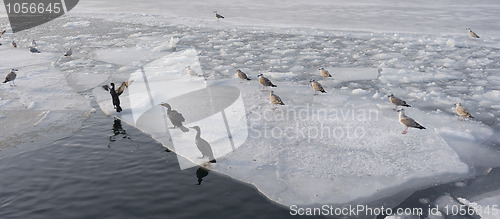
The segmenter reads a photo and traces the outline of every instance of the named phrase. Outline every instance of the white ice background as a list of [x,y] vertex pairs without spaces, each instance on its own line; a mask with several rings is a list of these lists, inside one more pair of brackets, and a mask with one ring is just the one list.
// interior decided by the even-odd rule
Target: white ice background
[[[57,126],[60,133],[76,128],[91,110],[89,97],[93,95],[104,112],[114,115],[109,96],[99,85],[113,81],[135,80],[122,99],[124,108],[123,119],[150,134],[165,145],[187,144],[186,152],[179,151],[180,158],[199,164],[194,143],[194,132],[181,133],[177,130],[167,130],[170,124],[160,103],[188,91],[174,93],[180,89],[173,86],[160,89],[163,80],[193,92],[211,85],[238,87],[241,97],[236,103],[245,107],[225,111],[237,112],[229,123],[236,134],[246,130],[248,138],[236,148],[226,149],[230,138],[221,138],[222,116],[206,122],[187,121],[185,126],[200,125],[203,137],[211,143],[218,158],[209,168],[256,186],[264,195],[281,204],[290,205],[368,203],[397,194],[409,194],[415,190],[476,175],[476,169],[498,167],[500,76],[499,2],[495,1],[425,1],[397,2],[382,0],[378,1],[210,1],[177,2],[173,1],[138,1],[124,4],[120,1],[83,1],[63,19],[65,45],[48,45],[60,38],[58,31],[40,41],[42,54],[30,55],[25,48],[10,49],[7,39],[15,38],[24,45],[31,39],[19,39],[30,34],[7,34],[3,36],[0,62],[5,75],[11,67],[20,69],[14,89],[2,83],[0,120],[2,124],[2,148],[31,141],[33,135],[40,136]],[[424,130],[411,129],[405,136],[386,95],[392,93],[404,99],[412,106],[405,112],[428,129]],[[286,104],[272,111],[268,95],[255,80],[260,72],[279,86],[273,89]],[[95,18],[123,24],[101,39],[100,31],[88,33],[82,30],[97,26]],[[452,106],[459,101],[477,118],[459,122]],[[308,81],[313,78],[322,83],[327,93],[314,96]],[[498,192],[488,196],[466,197],[481,204],[498,202]],[[133,97],[146,94],[144,74],[148,75],[150,90],[167,90],[173,93],[152,93],[146,97]],[[148,130],[148,121],[155,121],[155,115],[163,115],[163,128]],[[238,67],[249,74],[253,81],[241,83],[234,75]],[[185,73],[186,62],[203,77],[189,78]],[[73,47],[74,57],[61,61],[63,47]],[[329,79],[321,79],[318,67],[328,69],[334,76]],[[480,35],[480,39],[470,39],[465,27],[470,27]],[[217,22],[212,13],[216,10],[227,18]],[[175,49],[170,47],[172,36],[180,39]],[[154,30],[143,31],[136,25],[155,26]],[[296,112],[306,112],[305,117],[286,117]],[[195,57],[200,60],[186,61],[185,57]],[[330,130],[326,135],[319,130]],[[44,52],[43,45],[50,51]]]

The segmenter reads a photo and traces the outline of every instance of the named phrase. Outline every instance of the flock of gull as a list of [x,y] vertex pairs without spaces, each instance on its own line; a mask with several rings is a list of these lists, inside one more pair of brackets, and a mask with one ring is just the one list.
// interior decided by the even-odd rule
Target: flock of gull
[[[10,86],[12,87],[16,86],[14,80],[15,80],[17,76],[16,71],[18,71],[18,69],[11,69],[10,71],[5,78],[6,79],[2,82],[5,83],[9,82]],[[32,40],[28,48],[31,54],[41,53],[37,48],[38,45],[35,40]],[[64,52],[63,56],[68,57],[72,55],[72,51],[70,47],[68,50]],[[17,44],[13,39],[10,44],[12,48],[17,48],[18,46]],[[0,31],[0,39],[2,36],[6,31],[5,28],[4,30]],[[1,42],[0,45],[2,45]]]
[[[403,109],[397,110],[398,106],[411,107],[411,106],[401,99],[392,94],[388,95],[390,103],[396,106],[393,110],[399,112],[399,122],[406,128],[401,134],[406,134],[409,128],[426,129],[423,126],[410,117],[406,116]],[[119,97],[130,84],[132,82],[124,82],[116,89],[114,83],[110,83],[110,86],[104,84],[103,88],[110,93],[113,105],[117,112],[121,112],[122,110]],[[188,127],[195,130],[198,132],[197,133],[195,140],[197,147],[204,157],[208,157],[210,163],[215,163],[216,161],[209,143],[201,137],[201,131],[199,126]],[[174,126],[173,128],[178,128],[184,132],[188,132],[190,130],[183,126],[184,118],[180,113],[175,110],[172,110],[170,105],[166,103],[160,104],[167,109],[167,115],[169,119]],[[456,103],[456,112],[462,122],[465,118],[474,118],[460,103]],[[270,81],[270,79],[261,74],[257,75],[259,83],[262,85],[262,91],[267,91],[267,87],[278,87]],[[280,97],[271,90],[268,98],[273,106],[273,110],[276,109],[276,105],[285,105]],[[10,82],[10,86],[16,86],[14,82],[17,76],[16,72],[19,69],[11,69],[5,78],[4,83]],[[318,95],[318,92],[326,93],[322,85],[317,80],[310,80],[309,82],[314,91],[314,95]],[[238,78],[240,78],[240,83],[251,80],[249,76],[238,68],[236,71]],[[41,53],[37,48],[37,43],[33,39],[28,47],[31,54]],[[319,74],[324,78],[332,77],[329,71],[323,68],[319,68]],[[197,76],[190,66],[186,66],[186,72],[190,77]],[[479,38],[479,36],[469,28],[467,29],[471,38]],[[225,18],[215,10],[214,14],[218,21]],[[68,57],[72,55],[72,50],[70,48],[62,55]],[[17,48],[17,44],[13,39],[10,44],[13,48]],[[0,38],[4,34],[6,30],[0,31]]]
[[[404,109],[397,109],[398,106],[411,107],[411,106],[401,99],[391,94],[387,96],[392,104],[396,106],[393,110],[399,112],[399,121],[406,129],[401,133],[406,135],[408,128],[427,129],[411,118],[405,115]],[[459,120],[462,121],[466,118],[474,118],[460,103],[456,103],[456,112],[459,117]],[[260,83],[263,87],[262,91],[266,91],[268,87],[278,87],[270,81],[271,80],[263,76],[263,74],[259,74],[258,77]],[[274,93],[274,91],[271,91],[269,96],[271,104],[273,104],[273,110],[276,109],[276,105],[285,105],[279,96]],[[326,92],[321,84],[315,80],[310,80],[311,85],[314,90],[314,95],[318,95],[318,92],[325,93]],[[240,83],[247,79],[247,81],[251,80],[248,75],[239,69],[236,69],[237,75],[240,79]],[[323,68],[320,68],[320,75],[324,78],[332,77],[329,71]],[[471,31],[471,33],[475,33]]]

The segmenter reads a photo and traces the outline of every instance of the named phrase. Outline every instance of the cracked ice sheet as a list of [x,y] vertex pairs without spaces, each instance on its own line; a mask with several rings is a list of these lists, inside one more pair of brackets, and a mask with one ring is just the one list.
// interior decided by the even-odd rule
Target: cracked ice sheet
[[[281,84],[275,91],[284,101],[286,105],[272,111],[268,102],[268,93],[259,91],[254,85],[244,85],[242,93],[247,105],[249,125],[249,137],[243,146],[216,164],[216,169],[233,177],[255,185],[262,192],[271,199],[286,205],[299,204],[331,203],[336,204],[371,201],[403,191],[445,182],[462,177],[468,173],[468,166],[462,162],[457,154],[436,131],[449,125],[432,121],[454,120],[454,117],[428,114],[413,108],[406,113],[425,126],[431,124],[426,130],[411,129],[407,135],[401,135],[403,128],[398,121],[398,114],[387,107],[388,103],[379,103],[366,97],[354,97],[334,91],[329,95],[312,96],[310,87]],[[475,123],[468,126],[472,128],[485,126]]]
[[[465,176],[468,172],[468,166],[462,162],[457,154],[441,137],[437,131],[448,124],[436,124],[432,121],[454,120],[454,117],[427,114],[417,109],[412,109],[407,113],[423,124],[434,124],[426,130],[410,130],[406,136],[401,134],[402,128],[397,119],[397,113],[393,112],[387,102],[379,103],[366,97],[354,97],[334,91],[329,96],[323,95],[312,97],[310,87],[282,83],[276,91],[287,104],[274,111],[270,109],[267,92],[262,92],[257,84],[239,84],[234,80],[219,83],[223,85],[239,87],[246,107],[248,122],[248,138],[244,144],[218,161],[216,165],[211,165],[212,169],[242,181],[254,184],[260,191],[273,200],[283,204],[304,204],[327,203],[339,204],[357,201],[371,201],[403,191],[446,182]],[[221,140],[219,132],[202,132],[201,137],[208,140],[217,152]],[[331,132],[321,137],[313,128],[324,129],[330,128]],[[185,142],[190,142],[194,146],[194,133],[189,132],[185,137]],[[153,71],[161,72],[168,68],[151,67],[152,75],[161,76]],[[305,112],[303,119],[300,113],[293,117],[293,112]],[[170,131],[170,136],[175,136],[175,131]],[[280,130],[288,132],[280,136]],[[169,140],[157,138],[160,142]],[[150,129],[150,134],[158,129]],[[99,102],[105,104],[110,100]],[[482,126],[475,123],[471,126]],[[178,77],[186,77],[183,73]],[[318,126],[317,121],[323,122]],[[155,97],[155,104],[159,104]]]
[[[408,134],[402,135],[403,127],[399,124],[398,116],[386,98],[381,98],[368,91],[355,93],[326,87],[328,93],[312,97],[312,90],[309,86],[283,81],[274,90],[287,104],[273,111],[269,103],[269,92],[261,92],[261,86],[254,82],[238,83],[238,79],[228,80],[208,80],[215,86],[239,87],[245,110],[231,110],[235,115],[230,116],[229,124],[239,123],[236,127],[246,126],[248,135],[245,142],[232,149],[227,150],[230,140],[224,138],[222,116],[207,117],[207,124],[191,116],[208,108],[186,105],[189,101],[171,105],[186,117],[185,126],[200,125],[202,132],[201,137],[210,142],[218,163],[209,165],[211,169],[256,186],[263,194],[279,203],[286,205],[294,204],[309,205],[320,203],[342,204],[347,203],[367,203],[402,192],[406,192],[441,183],[449,182],[470,175],[469,167],[449,143],[459,135],[462,139],[460,148],[474,148],[492,135],[492,129],[478,122],[459,122],[455,117],[443,112],[424,112],[417,108],[407,108],[407,114],[425,126],[426,130],[410,129]],[[177,152],[180,158],[199,164],[193,154],[200,156],[194,144],[194,132],[183,133],[176,129],[166,129],[171,126],[165,115],[165,109],[157,105],[167,100],[171,100],[190,92],[198,96],[202,95],[206,87],[200,79],[187,76],[183,67],[187,65],[201,73],[195,50],[187,49],[154,61],[129,76],[134,81],[122,96],[122,106],[124,110],[119,116],[125,121],[152,135],[158,141]],[[95,88],[94,94],[101,108],[108,114],[117,115],[113,111],[109,94],[101,88]],[[182,150],[176,147],[180,142],[191,146]],[[245,118],[248,122],[240,123]]]
[[[93,109],[90,105],[90,100],[72,90],[66,81],[66,76],[58,70],[52,67],[52,63],[59,58],[59,54],[49,53],[31,54],[25,49],[19,48],[1,47],[0,52],[4,55],[0,56],[0,65],[5,67],[18,69],[15,87],[11,87],[7,84],[0,84],[0,120],[1,124],[0,129],[0,149],[7,152],[2,154],[6,156],[12,153],[19,153],[34,147],[40,146],[52,140],[64,137],[79,129],[81,122],[87,118],[89,112]],[[2,77],[9,71],[2,68]]]

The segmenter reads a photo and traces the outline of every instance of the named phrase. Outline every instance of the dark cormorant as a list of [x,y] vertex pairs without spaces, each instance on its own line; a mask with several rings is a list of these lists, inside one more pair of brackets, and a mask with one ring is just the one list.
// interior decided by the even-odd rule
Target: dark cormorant
[[110,92],[112,99],[114,107],[118,113],[122,111],[122,107],[121,109],[120,104],[119,96],[124,92],[125,88],[127,88],[131,82],[125,81],[127,82],[122,82],[122,83],[119,88],[115,90],[115,86],[114,83],[110,83],[111,87],[110,87],[107,85],[102,86],[105,90]]

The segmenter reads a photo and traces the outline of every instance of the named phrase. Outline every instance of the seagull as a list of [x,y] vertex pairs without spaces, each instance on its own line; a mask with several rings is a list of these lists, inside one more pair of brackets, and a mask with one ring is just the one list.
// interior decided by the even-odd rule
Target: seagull
[[261,91],[266,91],[265,88],[269,86],[273,87],[277,87],[276,85],[272,84],[272,82],[267,78],[262,75],[264,74],[259,74],[258,77],[259,77],[259,81],[263,87],[263,90]]
[[478,35],[469,28],[465,29],[469,31],[469,35],[473,38],[480,38]]
[[121,112],[122,110],[122,108],[120,106],[120,101],[119,96],[124,92],[125,88],[129,86],[132,81],[126,81],[128,82],[123,82],[117,90],[115,90],[115,85],[114,83],[110,83],[111,86],[106,85],[102,86],[106,91],[109,91],[112,98],[113,105],[117,112]]
[[169,44],[170,48],[175,51],[176,50],[176,46],[179,41],[180,43],[180,39],[176,37],[171,36],[173,37],[170,38]]
[[36,47],[37,45],[38,44],[34,41],[36,40],[32,40],[31,45],[32,47]]
[[17,47],[17,43],[13,40],[12,40],[10,45],[15,48]]
[[37,53],[41,53],[39,50],[34,47],[30,46],[29,49],[32,54]]
[[209,158],[209,162],[212,163],[216,163],[216,159],[214,157],[212,149],[210,145],[207,141],[200,137],[201,133],[200,127],[198,126],[194,126],[189,128],[196,130],[197,132],[195,139],[195,143],[197,147],[202,154],[203,155],[202,158],[207,157]]
[[70,47],[69,50],[67,50],[64,54],[64,56],[68,57],[72,55],[72,50]]
[[190,66],[187,66],[186,69],[186,73],[191,77],[195,77],[199,75],[193,70],[192,70]]
[[249,80],[247,81],[252,80],[246,75],[247,74],[243,72],[239,69],[235,70],[237,71],[237,74],[240,79],[241,79],[240,82],[240,83],[244,80]]
[[399,120],[402,125],[406,127],[406,128],[402,133],[402,134],[406,134],[409,127],[421,129],[427,129],[421,125],[413,119],[409,117],[404,114],[404,109],[401,109],[397,111],[400,112],[399,116]]
[[401,99],[396,97],[392,94],[391,94],[389,95],[388,95],[390,102],[396,106],[396,107],[392,110],[397,111],[397,107],[399,106],[412,107],[406,103],[406,102]]
[[314,90],[314,95],[317,95],[317,91],[319,91],[323,93],[326,93],[326,91],[325,91],[320,83],[314,80],[312,80],[310,81],[312,86]]
[[460,104],[462,103],[457,102],[456,105],[456,113],[460,116],[459,120],[462,121],[463,121],[465,117],[470,118],[475,118]]
[[190,130],[185,127],[184,127],[182,123],[185,122],[185,119],[182,114],[178,112],[175,110],[171,110],[171,106],[167,103],[163,103],[159,105],[161,105],[167,108],[167,115],[169,119],[174,126],[173,128],[179,127],[183,132],[187,132]]
[[214,11],[214,13],[215,17],[219,20],[220,19],[224,19],[224,16],[221,15],[216,12],[218,11]]
[[326,70],[322,67],[318,70],[320,70],[320,73],[322,77],[332,77],[328,70]]
[[19,70],[15,69],[11,69],[10,71],[5,78],[6,79],[2,82],[5,83],[10,82],[10,86],[16,86],[14,82],[15,78],[16,80],[17,74],[14,72]]
[[273,111],[276,107],[274,106],[277,104],[281,105],[285,105],[282,101],[280,97],[278,95],[274,94],[274,91],[271,91],[270,94],[270,101],[273,105]]

